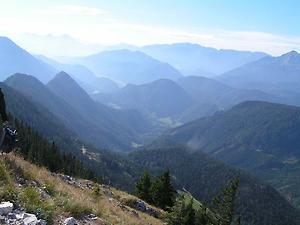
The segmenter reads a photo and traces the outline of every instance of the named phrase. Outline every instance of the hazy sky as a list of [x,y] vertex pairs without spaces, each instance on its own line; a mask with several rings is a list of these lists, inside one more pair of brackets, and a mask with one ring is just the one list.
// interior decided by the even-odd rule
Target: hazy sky
[[[70,42],[66,48],[66,54],[84,54],[101,48],[101,45],[111,45],[119,43],[126,43],[136,45],[141,45],[157,43],[192,42],[219,48],[227,48],[257,51],[264,51],[277,55],[292,50],[300,50],[300,1],[296,0],[171,0],[51,0],[0,0],[0,35],[10,37],[33,52],[63,55],[64,51],[57,52],[61,44]],[[49,47],[51,41],[53,46],[50,50]]]

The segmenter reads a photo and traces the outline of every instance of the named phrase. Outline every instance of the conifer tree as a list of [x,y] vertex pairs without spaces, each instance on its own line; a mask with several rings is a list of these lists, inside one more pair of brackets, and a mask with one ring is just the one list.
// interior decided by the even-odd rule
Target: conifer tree
[[136,188],[137,196],[143,200],[149,203],[152,203],[152,197],[150,192],[152,184],[151,178],[149,172],[147,171],[145,171],[143,175],[139,180],[136,185]]
[[213,209],[215,213],[219,214],[221,218],[221,225],[230,225],[233,223],[235,214],[235,199],[237,191],[239,184],[239,179],[235,179],[230,182],[228,186],[223,189],[219,195],[214,198],[213,203],[212,209]]
[[167,171],[162,175],[155,180],[152,185],[151,191],[154,204],[163,209],[166,210],[174,205],[176,192],[171,182],[171,179],[169,171]]
[[196,213],[194,208],[193,207],[193,198],[187,205],[184,200],[184,196],[180,195],[179,195],[175,203],[166,217],[166,222],[170,225],[198,225],[196,219]]

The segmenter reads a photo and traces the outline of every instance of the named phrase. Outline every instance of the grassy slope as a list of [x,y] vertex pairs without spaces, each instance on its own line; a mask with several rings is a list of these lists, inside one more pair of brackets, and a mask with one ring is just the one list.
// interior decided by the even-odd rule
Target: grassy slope
[[[160,225],[164,223],[160,220],[123,205],[121,207],[119,202],[123,199],[131,199],[135,197],[113,188],[109,188],[99,185],[100,189],[100,194],[97,196],[93,195],[93,190],[81,189],[69,184],[61,179],[58,175],[51,173],[44,168],[38,167],[24,160],[17,156],[10,154],[0,160],[0,164],[2,164],[6,161],[15,166],[9,168],[11,176],[11,178],[8,185],[12,187],[19,196],[18,201],[25,201],[24,194],[26,190],[25,186],[20,187],[16,181],[16,177],[17,171],[21,171],[25,179],[37,182],[39,187],[49,186],[54,194],[50,195],[51,197],[42,203],[36,203],[37,204],[41,204],[41,208],[49,211],[52,215],[54,224],[59,224],[62,220],[68,216],[74,216],[82,214],[92,213],[96,215],[100,218],[97,224],[115,224],[130,225],[134,224],[138,225],[147,224]],[[3,195],[7,186],[1,184],[0,189],[0,199]],[[36,202],[41,201],[38,199],[30,203],[32,205]],[[80,180],[83,183],[87,182],[92,183],[91,181]],[[33,188],[38,190],[38,187],[32,186]]]

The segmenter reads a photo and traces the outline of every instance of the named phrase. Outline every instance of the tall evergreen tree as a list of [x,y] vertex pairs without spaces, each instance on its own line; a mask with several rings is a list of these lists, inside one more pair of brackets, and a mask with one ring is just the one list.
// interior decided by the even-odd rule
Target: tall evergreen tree
[[152,184],[151,178],[149,172],[147,171],[145,171],[143,175],[139,180],[136,185],[136,188],[137,196],[143,200],[149,203],[152,203],[152,197],[150,192]]
[[175,203],[166,217],[166,222],[170,225],[198,225],[196,219],[196,212],[194,208],[193,207],[193,202],[192,198],[191,201],[187,204],[185,203],[184,198],[182,195],[179,195]]
[[166,210],[174,205],[176,195],[176,191],[173,186],[171,182],[171,179],[169,171],[167,171],[162,175],[155,180],[152,185],[151,191],[154,204],[163,209]]
[[213,203],[212,209],[213,209],[215,213],[219,214],[221,218],[221,224],[219,225],[230,225],[234,222],[235,210],[235,199],[237,191],[239,184],[239,179],[235,179],[230,182],[228,186],[223,189],[222,190],[220,194],[214,198]]
[[183,224],[188,225],[196,225],[196,213],[194,208],[193,207],[193,199],[191,199],[189,203],[185,206],[184,213]]

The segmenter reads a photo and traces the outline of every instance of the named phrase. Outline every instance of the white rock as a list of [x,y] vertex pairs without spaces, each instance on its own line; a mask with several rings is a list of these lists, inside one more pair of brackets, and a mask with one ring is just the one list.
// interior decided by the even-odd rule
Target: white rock
[[4,202],[0,203],[0,215],[6,215],[12,212],[13,208],[13,203],[7,202]]
[[66,219],[65,218],[64,224],[67,225],[77,225],[78,224],[75,218],[71,217],[70,217]]
[[24,225],[36,225],[38,222],[37,217],[33,214],[25,213],[24,216],[23,221]]
[[47,222],[45,220],[39,219],[41,220],[38,220],[37,224],[40,225],[47,225]]

